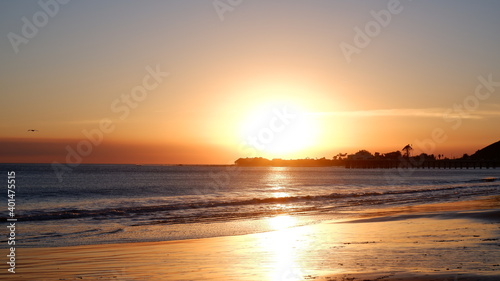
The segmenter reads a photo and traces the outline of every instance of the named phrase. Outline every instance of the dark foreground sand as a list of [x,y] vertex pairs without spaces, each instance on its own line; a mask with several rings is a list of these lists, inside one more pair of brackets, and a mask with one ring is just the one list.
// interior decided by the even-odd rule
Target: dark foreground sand
[[[481,200],[442,204],[423,205],[404,208],[374,209],[348,221],[340,221],[288,228],[295,218],[284,216],[268,219],[278,231],[246,235],[164,242],[132,243],[50,248],[17,248],[16,274],[8,274],[6,262],[1,263],[0,280],[279,280],[487,280],[500,280],[500,197],[489,197]],[[6,249],[2,249],[1,256],[5,257]]]

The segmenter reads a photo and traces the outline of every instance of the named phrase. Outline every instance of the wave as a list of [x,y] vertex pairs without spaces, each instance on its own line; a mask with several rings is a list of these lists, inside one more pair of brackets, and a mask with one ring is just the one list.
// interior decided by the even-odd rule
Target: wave
[[467,183],[475,183],[490,182],[494,182],[499,180],[499,178],[493,177],[483,177],[485,178],[477,179],[473,179],[466,181],[463,182]]
[[90,218],[96,220],[104,220],[112,218],[131,217],[151,214],[154,215],[161,213],[166,216],[174,216],[176,211],[185,211],[201,209],[231,207],[243,207],[252,205],[259,206],[269,205],[303,204],[310,206],[316,204],[320,206],[328,205],[331,201],[337,203],[342,201],[352,205],[356,205],[360,203],[374,200],[380,203],[389,203],[400,200],[414,198],[413,196],[409,197],[404,195],[411,195],[420,194],[425,198],[431,198],[437,194],[434,193],[458,194],[458,191],[468,188],[473,188],[476,186],[464,185],[459,186],[453,186],[434,188],[395,190],[380,192],[333,193],[322,195],[311,195],[280,197],[270,197],[228,201],[210,201],[202,196],[196,202],[176,204],[167,204],[147,206],[125,206],[117,208],[104,208],[92,210],[80,209],[49,211],[36,211],[18,215],[18,220],[23,221],[39,221],[69,219]]

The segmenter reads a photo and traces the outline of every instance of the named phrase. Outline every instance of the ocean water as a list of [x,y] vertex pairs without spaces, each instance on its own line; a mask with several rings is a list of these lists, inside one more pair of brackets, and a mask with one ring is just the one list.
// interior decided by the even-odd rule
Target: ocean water
[[[80,165],[58,179],[50,164],[0,164],[0,171],[7,182],[7,171],[16,171],[16,203],[15,216],[18,220],[16,238],[18,247],[38,247],[149,241],[162,241],[252,233],[273,230],[264,220],[281,215],[296,217],[294,225],[310,224],[324,220],[345,218],[351,214],[374,208],[392,206],[407,206],[426,203],[448,202],[472,199],[483,196],[500,195],[499,169],[417,169],[413,170],[381,169],[345,169],[341,167],[250,167],[214,166]],[[0,202],[4,207],[1,213],[4,221],[7,217],[7,183]],[[485,181],[486,178],[496,178],[492,181]],[[5,239],[0,238],[0,242],[5,245]]]

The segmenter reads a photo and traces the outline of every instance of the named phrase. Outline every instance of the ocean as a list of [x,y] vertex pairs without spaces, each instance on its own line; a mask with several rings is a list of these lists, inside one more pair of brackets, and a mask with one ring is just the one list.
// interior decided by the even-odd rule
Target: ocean
[[[321,221],[343,219],[368,210],[390,206],[398,207],[430,203],[459,201],[500,194],[499,169],[346,169],[342,167],[261,167],[203,166],[117,165],[79,165],[59,179],[50,164],[0,164],[1,171],[7,183],[7,172],[14,171],[16,175],[15,201],[16,237],[18,247],[50,247],[112,243],[180,240],[262,232],[272,230],[272,225],[266,224],[266,219],[286,214],[295,218],[293,226],[313,224]],[[5,184],[1,199],[3,221],[8,218],[7,184]],[[0,240],[5,246],[7,235]]]

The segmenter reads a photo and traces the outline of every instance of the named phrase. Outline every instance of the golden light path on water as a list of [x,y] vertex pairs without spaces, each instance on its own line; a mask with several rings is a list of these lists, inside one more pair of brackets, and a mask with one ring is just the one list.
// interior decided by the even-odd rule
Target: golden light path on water
[[269,267],[269,273],[268,280],[293,281],[298,280],[302,280],[303,273],[303,266],[301,262],[301,254],[308,249],[308,240],[304,239],[310,230],[306,228],[294,227],[297,223],[297,219],[288,215],[280,215],[268,219],[267,222],[274,231],[265,236],[262,236],[257,243],[267,255],[266,256],[270,259],[267,263]]
[[[262,265],[268,267],[265,271],[267,275],[264,280],[293,281],[302,280],[304,275],[304,262],[303,255],[307,252],[310,242],[310,228],[296,227],[300,224],[296,217],[286,214],[281,214],[276,216],[268,218],[265,222],[272,231],[258,237],[256,243],[259,248],[258,252],[265,253],[261,258]],[[266,179],[271,196],[275,198],[284,198],[292,195],[286,190],[290,185],[292,180],[288,174],[288,168],[284,167],[271,167]],[[276,209],[283,212],[292,207],[282,204],[277,204]]]

